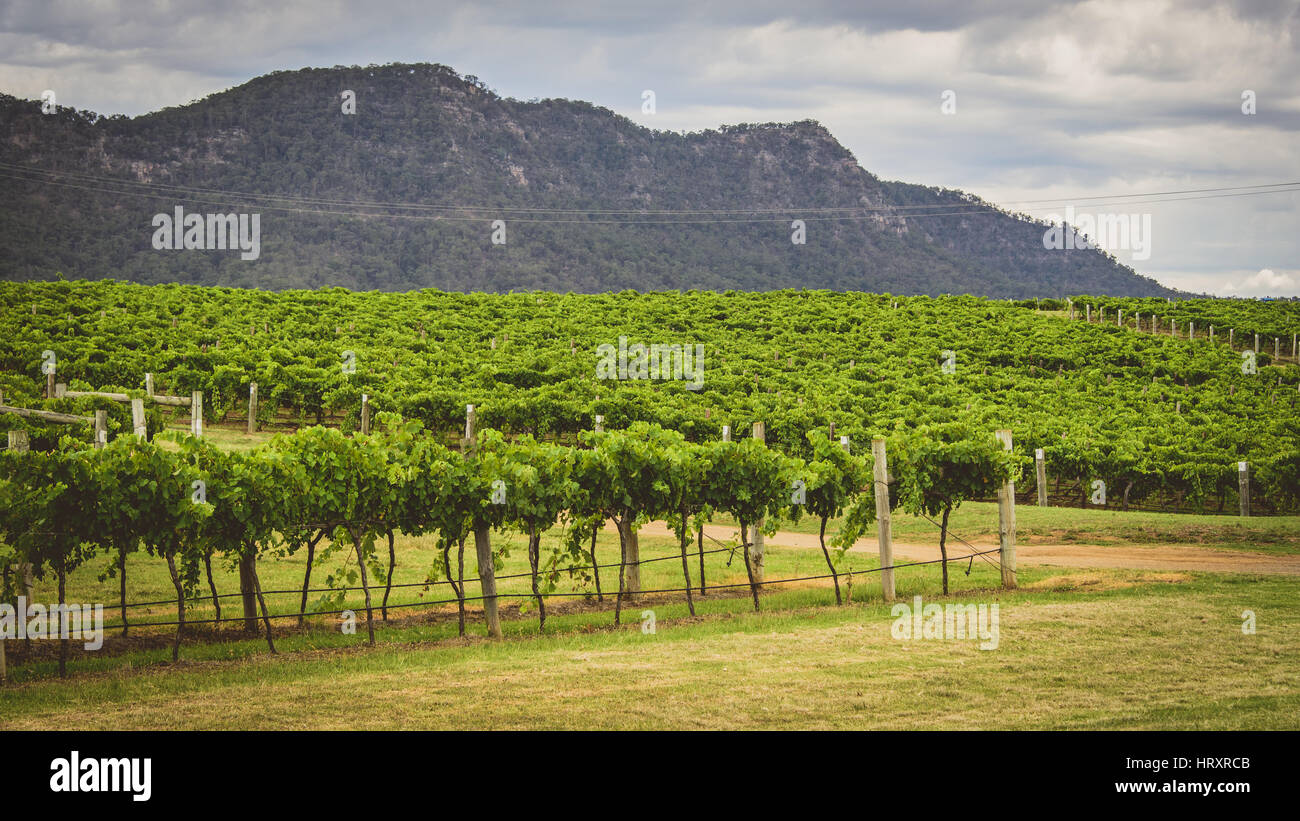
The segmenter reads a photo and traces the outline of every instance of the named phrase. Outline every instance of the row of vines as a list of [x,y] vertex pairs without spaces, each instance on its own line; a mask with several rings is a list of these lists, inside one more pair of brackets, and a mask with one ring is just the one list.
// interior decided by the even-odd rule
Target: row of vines
[[[436,534],[439,558],[428,570],[427,582],[448,581],[457,596],[462,635],[468,601],[483,601],[490,634],[500,635],[491,586],[484,584],[481,597],[467,595],[463,554],[471,538],[481,567],[501,567],[509,546],[491,538],[493,531],[524,534],[540,628],[545,630],[547,596],[562,576],[600,589],[594,532],[610,520],[617,526],[621,544],[615,622],[626,597],[642,592],[637,531],[648,520],[665,519],[678,535],[687,599],[694,613],[687,548],[695,529],[719,514],[737,520],[750,581],[762,581],[762,567],[750,550],[754,530],[811,515],[820,521],[822,551],[839,599],[842,554],[875,519],[871,457],[851,452],[819,430],[805,435],[810,459],[790,457],[754,439],[691,443],[679,432],[642,422],[620,431],[585,432],[578,446],[562,446],[484,429],[460,450],[450,450],[418,422],[381,413],[375,434],[354,437],[313,425],[246,452],[223,451],[202,438],[165,432],[157,441],[123,435],[99,449],[87,449],[68,436],[56,451],[0,452],[0,566],[5,567],[3,599],[13,601],[22,582],[11,569],[28,563],[37,577],[57,579],[61,605],[68,575],[83,565],[99,563],[104,574],[119,577],[123,630],[127,629],[127,556],[140,551],[165,564],[176,594],[174,657],[178,656],[189,604],[210,593],[221,617],[211,570],[215,561],[239,568],[249,596],[256,600],[272,653],[274,641],[257,563],[306,552],[307,560],[298,619],[321,610],[307,607],[313,569],[327,566],[334,557],[351,559],[365,598],[370,643],[374,643],[373,594],[388,603],[396,534]],[[895,432],[890,438],[890,506],[944,519],[961,501],[986,495],[1020,472],[1022,462],[988,433],[949,425]],[[542,535],[557,526],[564,534],[544,550]]]
[[[9,404],[85,413],[91,399],[43,400],[42,354],[53,353],[59,379],[74,390],[138,391],[151,372],[160,391],[186,396],[201,389],[209,422],[243,420],[250,384],[257,383],[262,425],[285,428],[321,422],[357,430],[363,393],[375,410],[397,412],[454,442],[466,403],[478,406],[480,423],[509,435],[572,442],[601,415],[610,428],[646,421],[679,431],[692,443],[715,438],[721,425],[764,420],[770,443],[792,456],[810,456],[804,432],[830,426],[860,442],[905,426],[960,423],[974,430],[1010,429],[1022,458],[1043,448],[1050,476],[1105,481],[1136,506],[1215,511],[1236,495],[1237,462],[1247,460],[1258,475],[1290,476],[1253,502],[1260,513],[1298,510],[1300,368],[1262,348],[1252,374],[1229,346],[1064,319],[1061,301],[1002,302],[963,296],[929,298],[818,291],[561,294],[354,293],[341,289],[273,293],[238,289],[137,285],[109,282],[0,283],[0,386]],[[1074,304],[1161,316],[1196,315],[1199,328],[1235,326],[1239,341],[1256,332],[1283,334],[1300,326],[1295,304],[1218,300],[1153,301],[1080,298]],[[617,345],[621,336],[631,344],[703,345],[700,389],[685,380],[598,379],[599,345]],[[51,448],[58,433],[22,419],[0,415],[0,427],[29,427],[36,446]],[[127,413],[110,403],[110,435],[131,431]],[[162,425],[162,414],[151,407],[151,432]]]

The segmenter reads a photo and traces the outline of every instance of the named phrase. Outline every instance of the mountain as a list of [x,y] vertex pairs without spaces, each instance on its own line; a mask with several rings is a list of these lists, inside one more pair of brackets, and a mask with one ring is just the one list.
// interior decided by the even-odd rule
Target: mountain
[[[280,71],[189,104],[131,118],[61,108],[42,114],[42,103],[0,96],[0,276],[6,279],[97,278],[271,288],[343,286],[354,289],[500,291],[531,289],[562,291],[821,288],[914,294],[967,293],[995,297],[1060,296],[1081,293],[1163,297],[1175,293],[1098,251],[1043,249],[1044,226],[957,191],[883,181],[861,168],[851,153],[817,122],[734,126],[688,134],[649,130],[607,109],[563,98],[524,102],[498,96],[478,80],[442,66],[422,64]],[[166,225],[179,207],[209,227],[202,214],[244,214],[248,240],[258,230],[257,250],[160,250],[163,240],[185,239]],[[805,243],[792,243],[796,219],[804,220]]]

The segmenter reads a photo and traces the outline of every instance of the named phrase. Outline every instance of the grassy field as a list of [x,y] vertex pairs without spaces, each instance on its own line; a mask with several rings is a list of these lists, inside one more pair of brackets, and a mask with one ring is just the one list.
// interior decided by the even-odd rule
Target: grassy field
[[[754,728],[932,729],[937,728],[1300,728],[1300,692],[1294,674],[1300,650],[1300,614],[1293,605],[1297,584],[1290,579],[1125,572],[1024,572],[1025,589],[1012,593],[993,591],[990,574],[972,580],[952,600],[1000,604],[1000,646],[983,652],[970,640],[900,641],[891,637],[891,611],[877,597],[836,608],[824,589],[773,592],[760,615],[749,611],[746,599],[711,600],[693,620],[679,601],[635,604],[630,624],[614,630],[607,614],[569,613],[548,622],[549,635],[537,636],[535,621],[509,622],[507,641],[449,638],[445,625],[423,623],[385,629],[378,648],[313,635],[286,642],[283,655],[231,653],[229,659],[164,665],[132,653],[108,670],[57,680],[28,681],[0,690],[0,728],[338,728]],[[900,598],[932,589],[931,578],[900,583]],[[1257,615],[1258,633],[1244,636],[1240,614],[1248,608]],[[656,632],[641,631],[641,609],[656,610]]]
[[[1153,544],[1200,545],[1223,549],[1283,554],[1300,554],[1300,516],[1248,517],[1184,514],[1033,506],[1019,503],[1016,507],[1017,542],[1024,543],[1114,545],[1148,545]],[[950,532],[969,541],[996,542],[998,530],[997,503],[969,502],[954,511],[949,522]],[[939,529],[935,523],[896,512],[892,525],[894,538],[901,542],[937,542]],[[816,535],[820,526],[817,518],[805,517],[796,523],[784,522],[778,526],[783,530]],[[828,539],[835,531],[837,522],[832,521],[828,527]],[[735,524],[720,516],[717,522]],[[867,537],[874,538],[874,530],[869,530]]]
[[[426,604],[452,596],[447,585],[421,586],[436,555],[434,538],[400,536],[394,582],[391,605],[390,619],[378,628],[378,647],[367,647],[361,591],[350,589],[343,605],[359,610],[358,632],[345,635],[334,615],[276,621],[277,656],[236,624],[188,627],[180,664],[169,661],[173,627],[140,627],[140,622],[173,620],[174,604],[134,608],[129,638],[110,628],[104,648],[89,654],[74,642],[68,680],[57,678],[57,642],[8,642],[11,683],[0,689],[0,729],[143,728],[432,728],[758,729],[1123,728],[1300,729],[1300,610],[1294,607],[1300,579],[1288,576],[1021,567],[1019,591],[1000,591],[995,559],[951,566],[952,594],[942,598],[937,565],[902,568],[897,573],[898,600],[999,605],[999,646],[984,651],[972,640],[898,640],[875,572],[855,577],[849,603],[837,607],[829,579],[781,584],[780,579],[825,574],[825,561],[816,549],[770,546],[761,614],[753,612],[741,553],[713,552],[705,557],[709,585],[733,585],[697,598],[694,618],[681,592],[647,594],[625,606],[622,627],[612,625],[617,567],[601,570],[605,601],[566,577],[549,600],[546,634],[540,634],[526,578],[502,579],[504,642],[484,639],[481,613],[471,601],[467,638],[458,637],[455,604]],[[1300,551],[1300,521],[1021,507],[1016,510],[1021,541],[1103,544],[1193,544],[1277,553]],[[265,591],[272,613],[296,613],[305,557],[272,557],[258,564]],[[683,574],[675,543],[646,535],[641,547],[644,589],[680,588]],[[100,558],[70,576],[68,601],[105,603],[108,623],[116,623],[116,579],[102,578],[108,559]],[[130,601],[167,600],[174,594],[163,562],[133,554],[128,564]],[[996,533],[996,506],[970,503],[953,515],[952,530],[984,544]],[[899,542],[935,543],[938,531],[929,523],[899,514],[893,524]],[[501,577],[527,572],[523,538],[497,533],[493,542],[510,548]],[[596,553],[603,564],[618,560],[617,534],[601,532]],[[221,593],[238,591],[237,572],[220,560],[214,568]],[[313,587],[348,561],[343,549],[313,570]],[[844,568],[862,572],[878,566],[871,553],[851,553]],[[188,619],[212,618],[211,600],[195,601]],[[212,431],[233,448],[258,438]],[[816,521],[807,519],[781,528],[815,534]],[[1253,611],[1258,632],[1244,635],[1242,613]],[[466,577],[477,576],[473,547],[466,550]],[[239,615],[239,599],[223,599],[224,616]],[[52,584],[42,581],[36,598],[52,601]],[[699,556],[691,555],[692,581],[699,584]],[[377,620],[382,581],[373,590]],[[559,536],[554,530],[544,542],[543,554]]]

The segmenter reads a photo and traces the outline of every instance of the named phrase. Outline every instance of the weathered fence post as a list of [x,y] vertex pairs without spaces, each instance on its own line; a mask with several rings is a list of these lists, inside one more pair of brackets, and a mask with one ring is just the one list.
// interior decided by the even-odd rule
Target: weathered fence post
[[895,597],[892,545],[892,528],[888,481],[886,442],[885,438],[872,438],[872,451],[874,464],[873,479],[875,498],[883,598],[886,602],[893,601]]
[[[34,576],[31,563],[24,562],[17,566],[23,592],[29,608],[33,598]],[[8,446],[10,450],[18,452],[25,452],[29,450],[30,446],[28,434],[26,430],[9,430],[8,435]],[[19,613],[18,618],[25,618],[27,613]]]
[[107,410],[95,410],[94,435],[94,441],[93,445],[96,450],[105,447],[107,443]]
[[[1010,481],[1004,483],[998,494],[1000,558],[1002,585],[1007,588],[1017,587],[1016,576],[1015,531],[1015,512],[1014,481]],[[1012,450],[1012,432],[1008,430],[997,430],[996,435],[1007,451]]]
[[729,425],[723,425],[721,433],[723,442],[731,442],[731,429]]
[[1086,308],[1086,314],[1085,321],[1091,323],[1091,304],[1089,304],[1085,306]]
[[1241,460],[1238,464],[1238,476],[1240,507],[1240,515],[1243,517],[1250,517],[1250,467],[1248,462]]
[[[764,518],[760,516],[753,524],[753,537],[751,553],[751,565],[755,586],[760,588],[764,580],[764,562],[765,544],[762,529]],[[760,442],[765,443],[765,426],[763,421],[755,421],[753,425],[753,438]]]
[[202,437],[203,433],[203,395],[201,391],[193,391],[191,398],[191,434],[197,437]]
[[247,426],[246,434],[251,435],[256,431],[257,427],[258,402],[257,391],[257,385],[254,381],[250,386]]
[[244,626],[244,630],[247,634],[254,635],[259,633],[256,585],[255,579],[256,571],[256,558],[255,553],[249,552],[240,556],[238,566]]
[[1037,498],[1038,506],[1043,507],[1047,506],[1047,491],[1044,449],[1038,448],[1035,453],[1037,492]]
[[143,439],[147,437],[147,427],[144,409],[144,404],[143,399],[136,398],[131,400],[131,406],[133,430],[133,434]]
[[603,426],[604,420],[603,415],[595,415],[594,420],[594,428],[596,432],[603,432],[604,428]]
[[[494,561],[490,538],[490,530],[485,524],[474,528],[474,539],[485,618],[489,636],[497,639],[502,638],[502,634],[499,617]],[[474,405],[467,405],[465,437],[463,448],[467,454],[472,455],[476,449],[475,427],[476,417]]]
[[152,373],[145,373],[145,393],[147,397],[151,397],[155,394],[153,377]]
[[1254,337],[1254,351],[1257,355],[1259,352],[1259,334],[1255,332]]
[[368,435],[370,432],[370,407],[368,394],[362,394],[360,416],[360,431],[362,435]]

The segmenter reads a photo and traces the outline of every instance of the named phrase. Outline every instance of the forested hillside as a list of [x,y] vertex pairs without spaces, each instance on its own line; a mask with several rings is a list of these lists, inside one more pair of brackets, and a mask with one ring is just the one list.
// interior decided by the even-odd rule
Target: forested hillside
[[[283,289],[338,285],[355,289],[493,291],[520,289],[585,292],[676,289],[761,290],[801,287],[917,294],[966,293],[1000,297],[1062,296],[1083,293],[1162,297],[1173,293],[1098,251],[1047,251],[1042,246],[1043,227],[959,192],[879,180],[817,122],[738,126],[690,134],[649,130],[605,108],[563,98],[527,102],[500,97],[475,78],[432,64],[276,72],[193,103],[133,118],[62,109],[43,115],[40,102],[0,95],[0,273],[4,279],[103,278]],[[260,214],[260,248],[255,260],[229,250],[157,250],[152,246],[154,214],[172,214],[178,205],[190,213]],[[791,242],[795,219],[805,220],[806,243]],[[504,244],[493,244],[493,220],[504,220]],[[355,113],[343,113],[348,91],[355,95]]]

